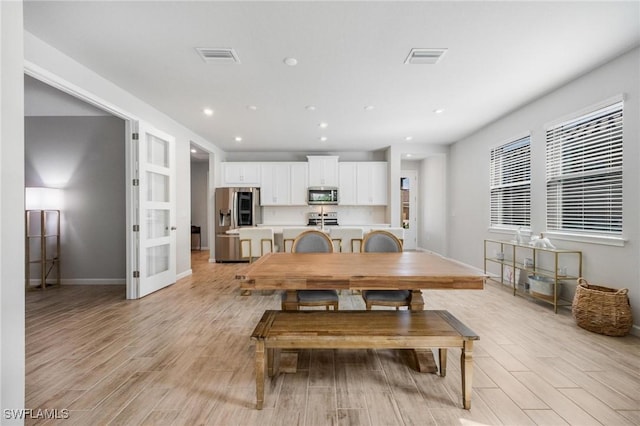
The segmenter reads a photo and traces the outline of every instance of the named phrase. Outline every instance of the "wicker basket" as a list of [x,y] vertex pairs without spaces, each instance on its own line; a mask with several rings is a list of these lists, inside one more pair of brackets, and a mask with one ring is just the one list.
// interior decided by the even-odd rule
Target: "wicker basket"
[[627,293],[629,289],[615,289],[589,284],[584,278],[579,278],[572,306],[572,313],[578,326],[590,331],[610,336],[623,336],[629,333],[633,323],[632,313]]

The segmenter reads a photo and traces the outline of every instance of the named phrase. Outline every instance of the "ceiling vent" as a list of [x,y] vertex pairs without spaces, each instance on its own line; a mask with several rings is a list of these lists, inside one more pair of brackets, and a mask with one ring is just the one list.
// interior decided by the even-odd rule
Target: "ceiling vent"
[[236,53],[233,49],[227,48],[196,48],[196,50],[204,61],[207,63],[224,64],[241,63]]
[[440,60],[447,50],[448,49],[436,49],[414,48],[410,52],[404,63],[407,64],[436,64]]

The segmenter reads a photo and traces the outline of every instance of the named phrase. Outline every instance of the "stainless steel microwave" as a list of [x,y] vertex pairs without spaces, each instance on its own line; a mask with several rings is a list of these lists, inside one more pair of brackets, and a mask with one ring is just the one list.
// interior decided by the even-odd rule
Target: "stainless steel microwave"
[[338,205],[338,188],[334,187],[309,187],[308,192],[307,201],[309,205]]

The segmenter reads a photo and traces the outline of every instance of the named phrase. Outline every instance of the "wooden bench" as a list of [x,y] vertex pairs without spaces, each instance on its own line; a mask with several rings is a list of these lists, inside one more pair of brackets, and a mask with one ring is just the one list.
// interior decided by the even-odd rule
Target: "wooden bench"
[[262,409],[264,398],[265,367],[267,364],[269,377],[277,372],[280,349],[422,349],[439,348],[440,376],[444,377],[446,373],[446,360],[447,348],[462,348],[461,366],[463,406],[466,410],[470,408],[472,384],[472,357],[473,341],[480,339],[477,335],[448,312],[443,310],[401,311],[380,310],[374,311],[283,311],[267,310],[254,330],[250,339],[255,340],[256,356],[255,360],[256,378],[257,409]]

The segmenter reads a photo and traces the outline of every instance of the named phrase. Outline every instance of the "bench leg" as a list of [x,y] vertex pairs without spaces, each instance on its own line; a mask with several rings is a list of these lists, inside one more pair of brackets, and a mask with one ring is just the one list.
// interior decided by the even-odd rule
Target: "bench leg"
[[447,354],[447,348],[439,348],[439,356],[440,372],[440,376],[445,378],[446,374]]
[[461,367],[462,387],[463,405],[465,409],[470,409],[471,405],[472,382],[473,368],[473,340],[464,340],[461,356]]
[[260,411],[263,407],[264,398],[265,364],[265,345],[263,340],[257,340],[256,343],[255,371],[256,375],[256,400],[257,398],[256,408]]

